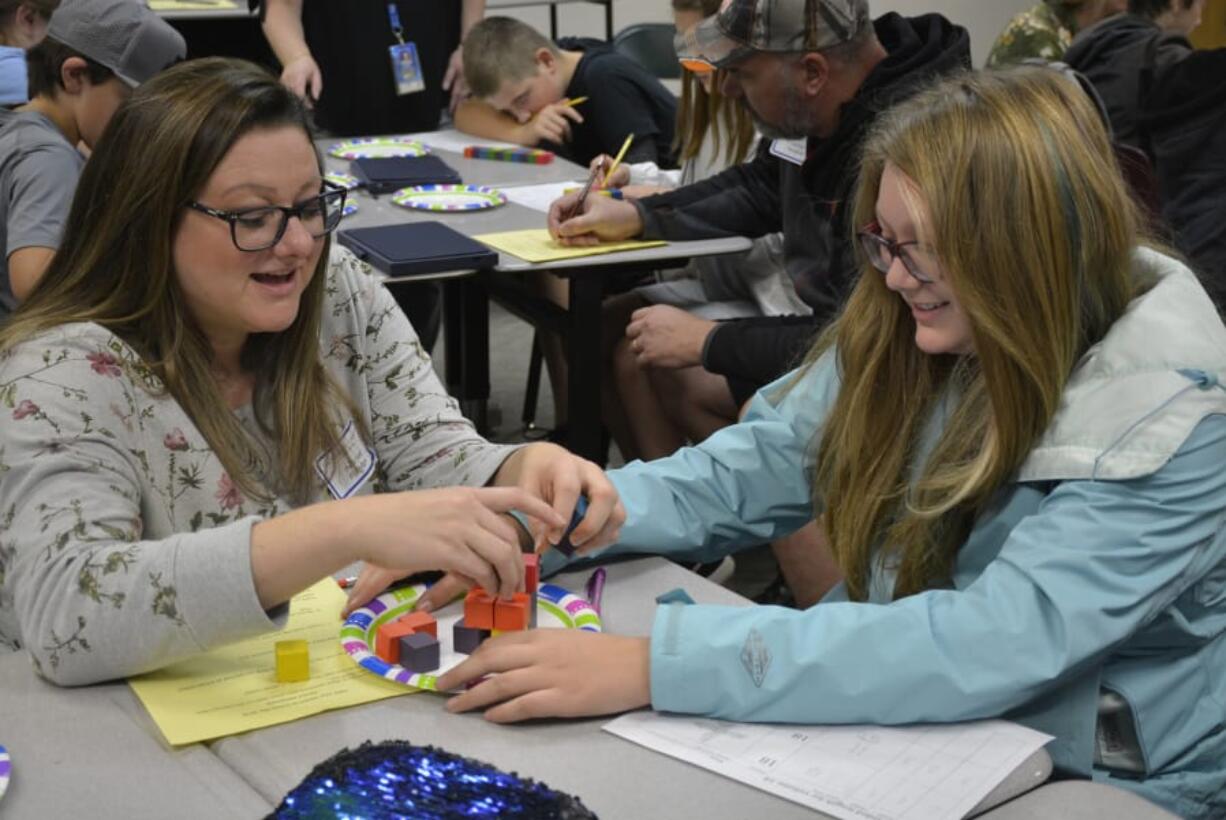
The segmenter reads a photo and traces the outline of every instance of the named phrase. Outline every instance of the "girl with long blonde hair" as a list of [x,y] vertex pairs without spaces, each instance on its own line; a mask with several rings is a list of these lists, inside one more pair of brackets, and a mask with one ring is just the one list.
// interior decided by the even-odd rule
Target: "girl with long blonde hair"
[[801,369],[755,396],[744,422],[672,457],[610,473],[629,515],[617,549],[706,559],[789,532],[822,511],[846,582],[809,610],[662,605],[650,638],[537,634],[495,642],[439,681],[448,688],[491,672],[512,673],[456,697],[453,709],[487,708],[491,720],[610,712],[645,707],[738,720],[797,723],[940,723],[1006,716],[1056,736],[1047,748],[1062,775],[1096,779],[1137,793],[1182,816],[1208,820],[1226,811],[1226,531],[1226,328],[1192,271],[1147,243],[1096,112],[1075,83],[1044,67],[945,80],[882,115],[866,144],[855,207],[863,266],[848,303]]

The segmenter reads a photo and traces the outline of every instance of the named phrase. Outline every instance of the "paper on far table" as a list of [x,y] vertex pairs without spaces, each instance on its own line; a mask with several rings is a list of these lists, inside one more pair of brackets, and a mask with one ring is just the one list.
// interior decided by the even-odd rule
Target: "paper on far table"
[[410,139],[420,141],[435,150],[449,151],[462,154],[465,147],[469,145],[496,148],[520,148],[524,147],[511,143],[494,141],[485,139],[461,132],[455,129],[443,129],[435,131],[415,133],[407,135]]
[[853,820],[958,820],[971,810],[1024,761],[1053,738],[1014,723],[996,720],[957,724],[896,727],[860,726],[817,726],[739,723],[637,711],[605,724],[604,730],[630,741],[833,816]]
[[664,246],[667,242],[658,240],[645,241],[637,240],[601,243],[593,246],[562,246],[551,238],[546,228],[476,235],[472,237],[492,248],[515,256],[528,262],[536,263],[598,255],[622,251]]
[[203,10],[219,10],[238,9],[238,4],[233,0],[148,0],[148,5],[151,10],[158,11]]
[[548,213],[551,203],[562,196],[566,189],[584,185],[584,180],[535,184],[509,187],[501,186],[500,190],[506,195],[509,201],[541,212]]
[[[347,595],[328,577],[293,598],[285,629],[232,644],[128,681],[168,741],[175,745],[192,743],[274,725],[326,711],[420,691],[380,678],[360,667],[346,654],[339,640],[340,614]],[[274,647],[278,640],[307,640],[310,653],[310,680],[298,683],[276,682]]]

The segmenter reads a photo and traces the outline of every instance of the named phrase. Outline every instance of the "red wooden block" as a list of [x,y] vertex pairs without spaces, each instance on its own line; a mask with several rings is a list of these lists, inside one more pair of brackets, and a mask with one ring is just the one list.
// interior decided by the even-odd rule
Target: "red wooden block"
[[515,593],[511,601],[497,600],[495,604],[494,619],[494,629],[506,631],[521,631],[527,629],[529,624],[529,607],[531,603],[531,596],[525,593]]
[[522,555],[523,561],[525,580],[525,592],[530,595],[536,592],[539,581],[539,555],[535,553],[526,553]]
[[402,620],[382,624],[377,631],[375,653],[377,657],[391,664],[399,664],[399,640],[408,635],[413,634],[415,630],[410,625],[404,624]]
[[412,627],[414,631],[429,634],[437,639],[438,635],[438,628],[436,619],[427,612],[421,612],[413,611],[400,618],[397,622],[408,624]]
[[471,628],[493,630],[494,626],[494,603],[495,599],[479,587],[474,587],[466,596],[464,604],[464,623]]

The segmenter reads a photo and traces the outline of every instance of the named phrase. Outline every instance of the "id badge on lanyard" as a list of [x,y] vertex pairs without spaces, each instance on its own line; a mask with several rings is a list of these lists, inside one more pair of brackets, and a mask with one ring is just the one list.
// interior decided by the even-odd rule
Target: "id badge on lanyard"
[[398,42],[389,47],[389,53],[394,82],[399,96],[419,92],[426,89],[420,61],[415,44],[404,40],[404,31],[401,23],[397,6],[394,2],[389,2],[387,7],[391,29]]

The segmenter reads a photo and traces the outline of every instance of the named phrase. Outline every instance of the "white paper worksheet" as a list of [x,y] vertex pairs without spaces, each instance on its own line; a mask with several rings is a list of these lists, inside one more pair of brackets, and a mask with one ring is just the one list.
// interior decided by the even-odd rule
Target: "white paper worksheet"
[[508,197],[508,201],[536,210],[547,213],[552,202],[561,197],[566,189],[582,187],[585,180],[557,182],[516,186],[507,186],[499,189]]
[[898,727],[749,724],[635,711],[604,725],[604,730],[628,740],[825,813],[849,820],[956,820],[963,817],[1016,768],[1052,738],[1017,724],[997,720],[958,724]]

